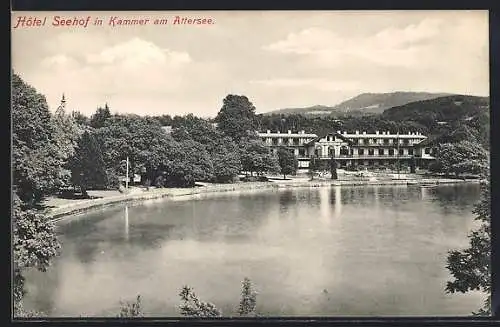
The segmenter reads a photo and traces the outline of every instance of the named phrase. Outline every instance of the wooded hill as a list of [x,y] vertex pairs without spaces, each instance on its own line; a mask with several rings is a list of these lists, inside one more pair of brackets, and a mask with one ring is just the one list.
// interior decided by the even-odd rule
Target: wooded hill
[[302,108],[289,108],[276,110],[262,114],[264,115],[281,114],[285,114],[322,115],[334,115],[338,117],[343,117],[347,115],[358,116],[382,113],[386,109],[407,104],[412,102],[426,100],[449,95],[444,93],[410,92],[393,92],[391,93],[364,93],[342,102],[334,106],[319,105]]

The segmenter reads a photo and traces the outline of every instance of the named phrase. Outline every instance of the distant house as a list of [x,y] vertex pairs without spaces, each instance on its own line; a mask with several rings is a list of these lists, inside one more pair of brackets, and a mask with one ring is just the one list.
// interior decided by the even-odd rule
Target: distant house
[[434,159],[431,148],[424,147],[423,142],[428,138],[418,132],[409,132],[405,134],[394,134],[387,131],[373,133],[360,132],[350,133],[338,131],[319,136],[315,134],[307,134],[303,131],[293,134],[290,130],[286,133],[272,133],[269,129],[264,133],[257,133],[263,142],[275,153],[281,145],[291,148],[298,160],[299,169],[307,169],[312,156],[322,160],[329,160],[332,156],[338,161],[340,169],[350,166],[362,166],[367,167],[391,165],[397,162],[408,163],[415,158],[418,167],[427,167],[428,163]]

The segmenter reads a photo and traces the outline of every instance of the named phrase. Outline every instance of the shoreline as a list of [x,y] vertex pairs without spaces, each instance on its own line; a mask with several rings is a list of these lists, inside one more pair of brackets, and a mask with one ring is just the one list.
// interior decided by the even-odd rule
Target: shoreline
[[82,200],[69,204],[47,209],[46,213],[50,220],[57,222],[69,216],[81,214],[106,208],[110,206],[115,205],[132,202],[139,202],[147,200],[166,198],[174,198],[193,195],[251,190],[279,189],[294,188],[337,186],[394,186],[398,185],[415,186],[427,185],[431,186],[458,184],[478,184],[482,181],[478,179],[461,180],[457,179],[433,178],[435,179],[416,179],[394,180],[377,180],[373,181],[365,180],[315,180],[311,181],[275,180],[264,182],[244,182],[229,184],[212,184],[191,188],[153,188],[136,193],[122,194],[115,196],[104,197],[95,199]]

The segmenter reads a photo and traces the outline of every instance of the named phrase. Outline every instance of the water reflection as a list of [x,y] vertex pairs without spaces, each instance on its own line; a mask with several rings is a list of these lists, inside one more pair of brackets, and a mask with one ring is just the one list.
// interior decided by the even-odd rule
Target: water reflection
[[129,219],[128,206],[126,206],[125,209],[125,238],[128,242],[129,236]]
[[473,220],[472,207],[479,197],[479,188],[439,188],[425,190],[415,187],[336,187],[275,190],[198,198],[187,201],[165,201],[151,202],[146,205],[125,206],[88,215],[60,227],[63,253],[56,261],[51,274],[35,273],[30,275],[27,282],[33,291],[28,295],[30,306],[49,310],[52,315],[116,315],[118,301],[141,293],[151,314],[177,316],[178,290],[184,283],[192,286],[203,299],[213,302],[227,314],[233,314],[239,300],[241,278],[249,276],[259,288],[258,309],[262,314],[283,315],[420,315],[465,315],[481,306],[483,298],[471,296],[463,297],[447,295],[443,292],[448,275],[445,265],[447,250],[467,243],[467,235]]

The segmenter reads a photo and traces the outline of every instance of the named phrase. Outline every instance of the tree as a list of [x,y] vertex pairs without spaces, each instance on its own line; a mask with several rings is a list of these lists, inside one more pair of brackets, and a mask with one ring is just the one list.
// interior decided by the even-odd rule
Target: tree
[[189,139],[181,142],[172,141],[166,148],[161,166],[166,172],[166,181],[168,186],[177,187],[194,187],[196,180],[210,180],[213,176],[213,165],[209,155],[204,145]]
[[479,175],[484,174],[485,171],[489,169],[489,162],[488,153],[480,144],[468,141],[462,141],[458,143],[448,143],[439,146],[436,158],[436,162],[433,166],[433,171],[441,172],[447,174],[454,174],[457,176],[462,173],[478,174]]
[[240,316],[244,316],[255,315],[256,303],[256,299],[257,293],[254,288],[250,280],[246,276],[242,283],[242,291],[240,303],[238,312]]
[[206,302],[201,301],[190,287],[184,286],[179,294],[182,302],[180,306],[181,315],[191,317],[206,318],[215,317],[219,317],[222,315],[220,310],[215,307],[212,303]]
[[57,156],[63,164],[61,171],[61,175],[59,187],[67,187],[70,183],[71,174],[67,166],[69,158],[73,156],[79,140],[84,130],[83,126],[78,124],[74,119],[72,115],[66,113],[63,101],[56,111],[51,120],[54,127],[54,138],[57,145],[56,147],[57,151]]
[[64,162],[61,158],[56,140],[56,133],[45,97],[37,92],[34,88],[25,83],[18,75],[14,74],[12,78],[12,155],[13,183],[20,198],[26,204],[35,205],[45,196],[55,191],[60,184],[63,177],[62,168]]
[[255,172],[259,174],[263,172],[279,172],[280,170],[278,158],[271,153],[269,149],[262,141],[255,139],[243,139],[240,146],[241,160],[243,170],[251,173],[251,176]]
[[246,96],[234,95],[228,95],[223,101],[223,105],[215,119],[215,121],[218,125],[216,127],[226,135],[230,137],[237,143],[239,143],[241,139],[247,136],[247,132],[253,132],[256,128],[256,124],[255,107]]
[[330,168],[331,178],[332,180],[336,180],[338,179],[337,170],[337,163],[333,154],[332,157],[330,159]]
[[144,181],[154,181],[159,173],[160,164],[166,155],[165,152],[170,143],[174,142],[169,135],[166,134],[157,120],[150,117],[142,117],[135,115],[116,115],[106,120],[106,126],[96,129],[95,136],[102,149],[103,157],[106,167],[109,176],[117,176],[107,181],[117,180],[118,175],[125,175],[125,170],[122,163],[129,156],[130,168],[130,174],[139,174],[144,177]]
[[121,309],[120,308],[119,318],[132,318],[143,317],[144,315],[142,309],[141,298],[139,294],[133,302],[128,301],[124,302],[120,301]]
[[295,174],[298,168],[298,161],[294,154],[293,153],[293,149],[284,148],[280,147],[278,150],[278,159],[281,173],[284,175],[283,179],[287,179],[286,178],[287,173],[288,175]]
[[78,147],[75,154],[70,160],[68,164],[71,170],[71,182],[75,185],[80,186],[83,196],[88,198],[87,189],[97,187],[105,187],[107,180],[105,164],[102,155],[101,149],[99,145],[92,134],[86,131],[78,143]]
[[242,168],[241,163],[240,154],[237,145],[229,137],[225,137],[220,139],[211,151],[209,152],[212,160],[213,165],[214,177],[214,181],[223,183],[232,181],[234,177],[238,175]]
[[415,156],[412,156],[410,160],[410,173],[414,174],[416,171],[416,160]]
[[106,103],[104,108],[98,107],[95,113],[91,116],[90,121],[90,125],[94,128],[99,128],[104,127],[106,120],[107,120],[112,117],[109,108],[107,104]]
[[76,123],[82,126],[90,126],[90,119],[79,111],[72,111],[71,115]]
[[481,200],[475,207],[473,212],[476,216],[476,220],[481,221],[481,226],[470,233],[469,238],[469,247],[462,250],[456,250],[449,252],[447,260],[447,268],[453,276],[453,280],[446,283],[446,290],[449,294],[457,292],[464,293],[477,290],[489,294],[483,306],[476,315],[491,315],[491,304],[490,300],[491,288],[491,213],[491,195],[489,182],[483,185]]
[[17,313],[22,312],[22,299],[25,294],[23,273],[30,268],[35,268],[41,271],[46,271],[50,264],[52,258],[59,254],[60,246],[55,233],[54,224],[43,214],[37,211],[25,207],[19,197],[13,193],[12,221],[13,231],[12,245],[13,253],[13,292],[14,303]]

